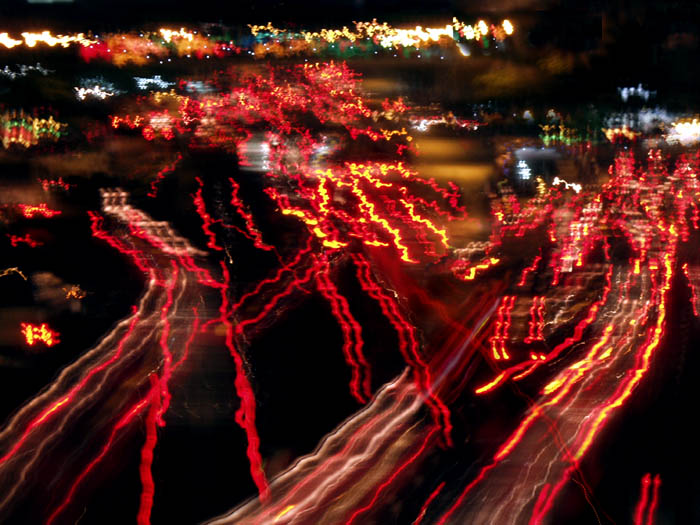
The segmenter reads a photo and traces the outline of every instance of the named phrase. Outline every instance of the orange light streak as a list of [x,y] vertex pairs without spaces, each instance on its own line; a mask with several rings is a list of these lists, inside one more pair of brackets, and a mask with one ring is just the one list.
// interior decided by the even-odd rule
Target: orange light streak
[[639,352],[640,362],[638,366],[631,375],[626,376],[621,387],[616,394],[599,412],[585,434],[577,451],[573,456],[576,460],[580,459],[589,448],[598,432],[614,410],[623,404],[647,372],[653,355],[660,342],[665,324],[666,312],[665,304],[667,292],[670,288],[673,274],[674,257],[672,253],[666,253],[664,257],[664,282],[659,290],[660,300],[658,308],[659,312],[655,328],[651,330],[649,343],[644,346]]

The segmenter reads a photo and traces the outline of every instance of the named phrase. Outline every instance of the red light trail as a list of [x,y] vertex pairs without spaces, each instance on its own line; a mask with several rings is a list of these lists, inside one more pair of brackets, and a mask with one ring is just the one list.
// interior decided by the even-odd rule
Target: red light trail
[[12,246],[15,247],[19,246],[21,244],[26,244],[30,247],[34,248],[35,247],[40,246],[44,243],[33,240],[29,234],[25,234],[24,236],[19,236],[11,234],[8,234],[8,237]]
[[361,332],[361,328],[359,324],[350,312],[349,305],[346,299],[340,293],[329,277],[330,268],[328,261],[322,261],[316,273],[316,282],[319,290],[329,302],[334,316],[341,327],[343,335],[343,352],[352,370],[352,376],[350,387],[353,396],[360,403],[366,403],[371,396],[371,378],[369,366],[362,351],[364,343]]
[[[634,517],[634,525],[653,525],[655,512],[658,501],[658,491],[661,484],[661,479],[658,474],[653,477],[653,483],[651,473],[646,473],[641,480],[641,485],[640,498],[635,508]],[[651,491],[651,502],[650,499],[650,489]],[[647,520],[644,519],[646,513]]]
[[150,183],[151,189],[147,195],[152,198],[156,197],[158,192],[159,184],[167,175],[175,170],[179,163],[182,159],[182,155],[178,152],[177,158],[172,162],[164,167],[155,175],[155,179]]

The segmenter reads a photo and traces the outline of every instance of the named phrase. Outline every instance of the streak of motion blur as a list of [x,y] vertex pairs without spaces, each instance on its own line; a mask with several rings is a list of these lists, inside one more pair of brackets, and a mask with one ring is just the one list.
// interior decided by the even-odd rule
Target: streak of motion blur
[[[428,125],[466,140],[487,126],[483,113],[455,114],[438,107],[417,108],[403,97],[369,95],[358,73],[343,61],[228,66],[202,78],[152,79],[151,90],[116,88],[103,79],[72,88],[73,104],[93,103],[94,120],[68,122],[15,110],[5,113],[8,155],[25,155],[28,148],[53,160],[4,184],[0,212],[9,256],[0,273],[0,286],[35,294],[45,313],[2,322],[25,360],[60,356],[41,384],[9,410],[0,432],[0,522],[79,523],[113,470],[137,491],[119,493],[139,525],[174,521],[164,508],[195,507],[197,519],[214,524],[363,524],[367,523],[504,524],[565,523],[573,491],[594,519],[652,525],[663,506],[668,472],[639,456],[639,472],[629,472],[628,501],[612,509],[595,490],[601,476],[594,468],[633,404],[635,411],[655,382],[672,374],[662,362],[672,358],[675,330],[696,320],[699,310],[700,154],[687,144],[674,150],[625,141],[608,144],[613,159],[608,172],[565,180],[547,173],[556,156],[540,145],[517,148],[519,182],[505,176],[474,197],[461,182],[422,172],[421,141],[429,155]],[[170,437],[212,415],[209,407],[192,402],[193,392],[226,366],[228,416],[239,441],[226,447],[244,459],[247,468],[222,472],[212,465],[210,479],[192,480],[177,467],[193,450],[165,450]],[[301,429],[275,423],[274,397],[292,397],[309,382],[317,398],[331,395],[312,385],[316,375],[331,377],[344,397],[318,405],[337,412],[313,438],[315,445],[281,460],[266,440],[280,442]],[[138,286],[126,313],[81,347],[72,333],[91,322],[89,304],[106,300],[110,280],[130,271]],[[50,266],[66,232],[82,239],[75,257],[91,260],[90,250],[106,252],[118,269],[94,263],[81,272],[25,272],[23,267]],[[233,487],[214,505],[162,496],[167,479]],[[304,359],[312,369],[284,388],[264,380],[284,352],[284,363]],[[110,147],[119,159],[76,175],[83,161],[96,166]],[[491,27],[481,30],[511,34],[511,24]],[[307,400],[294,406],[299,413],[315,410]],[[107,523],[109,518],[92,513],[87,521]],[[1,32],[7,47],[22,43]],[[290,338],[270,339],[283,326]],[[340,361],[336,369],[314,363]]]

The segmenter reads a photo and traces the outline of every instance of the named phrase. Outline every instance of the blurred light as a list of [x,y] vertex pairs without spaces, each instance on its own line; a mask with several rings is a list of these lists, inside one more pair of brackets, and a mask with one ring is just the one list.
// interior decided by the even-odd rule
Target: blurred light
[[517,166],[518,174],[522,180],[529,180],[531,177],[531,170],[528,165],[526,161],[520,159]]
[[45,69],[38,63],[35,65],[18,65],[18,71],[13,71],[10,67],[6,65],[3,69],[0,70],[0,75],[4,76],[13,80],[19,77],[26,77],[30,71],[35,71],[45,76],[54,71]]
[[59,334],[51,329],[45,322],[40,325],[34,325],[30,323],[21,323],[22,333],[24,336],[27,345],[32,346],[36,343],[41,342],[47,346],[50,347],[59,342]]
[[169,82],[162,79],[160,75],[156,75],[152,77],[134,77],[138,89],[143,90],[150,89],[148,88],[152,85],[159,89],[166,89],[171,86],[175,85],[175,82]]
[[9,267],[11,268],[7,268],[0,271],[0,277],[4,277],[14,273],[18,274],[20,276],[26,281],[27,279],[26,277],[19,268],[15,267]]
[[643,88],[642,84],[640,84],[636,87],[618,87],[618,91],[623,101],[626,102],[628,101],[629,97],[637,97],[642,98],[646,101],[648,101],[650,97],[656,93]]
[[569,183],[562,179],[561,180],[558,176],[553,179],[552,184],[554,186],[556,186],[562,184],[567,188],[565,189],[572,189],[575,193],[579,193],[582,189],[581,185],[577,183]]
[[86,292],[81,289],[79,285],[72,285],[69,287],[64,287],[63,290],[66,294],[66,299],[75,299],[80,300],[86,297]]
[[700,141],[700,122],[696,117],[691,120],[685,120],[674,122],[670,131],[666,137],[667,142],[672,143],[679,143],[685,146],[694,144]]
[[111,92],[102,87],[98,85],[93,86],[95,87],[89,88],[79,87],[75,87],[76,95],[79,100],[84,100],[88,97],[98,98],[102,100],[106,99],[108,97],[113,96],[117,93]]

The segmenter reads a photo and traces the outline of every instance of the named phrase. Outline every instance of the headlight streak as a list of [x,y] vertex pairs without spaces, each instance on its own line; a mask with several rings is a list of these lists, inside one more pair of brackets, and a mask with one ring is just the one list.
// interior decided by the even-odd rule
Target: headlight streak
[[[275,478],[271,486],[272,499],[268,505],[261,507],[255,501],[244,505],[228,514],[210,522],[211,524],[240,523],[263,524],[276,517],[278,523],[302,523],[310,514],[319,517],[326,513],[319,503],[332,500],[346,482],[350,482],[369,465],[381,465],[379,459],[386,455],[397,441],[397,437],[409,430],[417,437],[422,436],[424,440],[427,432],[415,424],[422,401],[414,384],[409,378],[410,374],[407,369],[401,376],[379,390],[372,401],[325,438],[313,453],[300,459],[286,471]],[[348,509],[340,509],[336,515],[331,506],[329,510],[339,521]],[[368,494],[371,487],[358,487],[362,495]],[[396,461],[387,461],[387,469]],[[400,446],[405,447],[408,443],[404,441]]]
[[152,402],[152,397],[157,394],[157,389],[154,388],[148,395],[127,412],[124,415],[115,425],[112,431],[97,457],[90,462],[87,466],[80,474],[71,487],[65,499],[52,513],[47,520],[47,525],[51,525],[54,521],[65,509],[71,502],[74,496],[78,486],[87,476],[90,472],[107,454],[118,435],[118,431],[129,424],[137,416]]
[[376,502],[383,490],[392,483],[401,472],[412,464],[425,450],[431,437],[439,430],[437,427],[433,427],[424,439],[420,447],[403,463],[394,470],[390,477],[389,477],[377,487],[370,501],[364,506],[353,512],[349,519],[345,522],[346,525],[350,525],[362,514],[371,508]]

